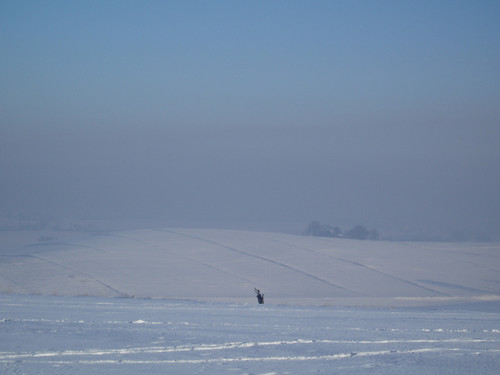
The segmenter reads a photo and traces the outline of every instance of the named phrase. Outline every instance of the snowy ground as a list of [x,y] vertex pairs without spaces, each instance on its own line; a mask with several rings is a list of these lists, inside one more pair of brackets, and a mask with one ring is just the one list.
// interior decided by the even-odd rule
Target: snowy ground
[[0,372],[4,374],[186,374],[310,374],[497,374],[500,367],[500,315],[497,303],[474,305],[474,309],[464,307],[421,309],[377,309],[363,308],[277,306],[137,299],[82,297],[26,296],[2,295],[0,299]]
[[[122,232],[98,233],[36,232],[0,232],[0,374],[195,374],[310,374],[497,374],[500,367],[500,243],[421,243],[375,242],[296,236],[283,234],[199,229],[144,229]],[[266,305],[258,305],[253,293],[254,286],[265,292]]]
[[459,303],[500,299],[500,243],[412,243],[335,239],[271,233],[205,229],[165,229],[161,228],[93,234],[56,232],[48,233],[0,232],[0,293],[82,296],[171,298],[246,303],[252,298],[254,286],[262,289],[266,296],[266,304],[370,306],[402,306]]

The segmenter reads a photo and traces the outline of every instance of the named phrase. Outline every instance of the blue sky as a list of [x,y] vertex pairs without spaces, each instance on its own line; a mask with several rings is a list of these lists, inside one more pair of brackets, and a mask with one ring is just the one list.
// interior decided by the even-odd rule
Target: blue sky
[[500,223],[500,154],[498,143],[500,128],[500,3],[493,1],[99,1],[5,2],[0,3],[0,132],[1,201],[5,211],[49,216],[159,218],[181,224],[220,225],[251,222],[307,222],[316,219],[334,224],[362,224],[383,227],[498,227]]

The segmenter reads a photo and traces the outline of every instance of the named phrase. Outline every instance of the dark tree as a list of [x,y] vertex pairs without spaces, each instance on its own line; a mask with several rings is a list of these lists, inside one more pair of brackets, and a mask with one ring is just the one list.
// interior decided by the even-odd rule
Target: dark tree
[[370,232],[367,228],[361,225],[358,225],[346,232],[345,236],[348,238],[352,239],[365,240],[369,238]]
[[305,229],[305,234],[308,235],[328,237],[340,237],[342,236],[342,232],[339,227],[335,226],[336,227],[329,226],[331,225],[322,224],[318,221],[312,221],[308,226],[306,230]]
[[370,231],[369,238],[371,240],[379,240],[379,232],[375,229],[374,229]]

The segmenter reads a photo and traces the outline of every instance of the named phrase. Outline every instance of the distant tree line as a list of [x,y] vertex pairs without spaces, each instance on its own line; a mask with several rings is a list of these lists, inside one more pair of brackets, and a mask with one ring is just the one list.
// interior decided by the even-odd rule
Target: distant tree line
[[378,230],[374,229],[367,229],[365,226],[359,225],[354,226],[353,228],[344,232],[337,226],[332,226],[327,224],[323,224],[318,221],[312,221],[307,227],[303,234],[307,235],[340,238],[345,238],[363,240],[379,240],[379,234]]

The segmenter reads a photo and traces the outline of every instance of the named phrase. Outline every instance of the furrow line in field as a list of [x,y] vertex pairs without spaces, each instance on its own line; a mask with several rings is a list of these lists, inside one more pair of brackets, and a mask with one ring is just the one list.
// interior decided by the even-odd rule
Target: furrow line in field
[[377,273],[382,275],[405,283],[428,291],[434,293],[445,296],[450,296],[443,292],[424,286],[412,281],[408,280],[389,274],[366,265],[358,262],[335,256],[328,254],[320,253],[314,250],[301,246],[277,240],[273,240],[276,242],[279,242],[287,245],[293,247],[301,249],[315,254],[319,254],[339,261],[367,269],[372,272]]
[[162,229],[158,229],[159,231],[163,231],[187,237],[212,244],[240,254],[273,264],[290,270],[299,273],[335,288],[341,289],[355,294],[360,294],[357,292],[349,289],[339,285],[333,283],[329,281],[312,274],[308,272],[286,264],[275,260],[254,254],[248,252],[243,250],[239,249],[205,238],[177,231]]
[[126,294],[118,290],[106,283],[98,279],[93,276],[74,269],[65,265],[56,262],[37,255],[30,255],[27,257],[35,258],[33,259],[38,259],[45,262],[62,268],[91,279],[97,283],[112,291],[116,293],[120,296],[126,296]]
[[[255,280],[250,280],[239,275],[220,268],[214,265],[206,263],[192,257],[182,256],[183,258],[199,264],[203,266],[217,271],[228,275],[242,280],[251,284],[252,285],[256,284]],[[108,234],[108,236],[112,236],[134,241],[144,244],[144,245],[159,249],[166,249],[163,247],[143,240],[128,236],[120,235]]]

